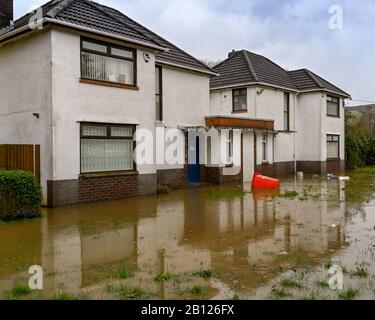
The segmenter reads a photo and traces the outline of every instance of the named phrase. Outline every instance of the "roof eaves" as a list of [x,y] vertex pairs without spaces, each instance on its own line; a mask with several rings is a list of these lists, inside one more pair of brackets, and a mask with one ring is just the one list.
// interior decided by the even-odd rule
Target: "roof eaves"
[[103,31],[71,23],[55,19],[49,18],[44,18],[45,22],[70,28],[86,32],[88,32],[96,34],[110,38],[116,39],[124,41],[131,43],[148,48],[154,49],[166,52],[170,51],[168,50],[170,49],[163,47],[158,46],[160,45],[152,44],[148,43],[128,38],[116,34]]

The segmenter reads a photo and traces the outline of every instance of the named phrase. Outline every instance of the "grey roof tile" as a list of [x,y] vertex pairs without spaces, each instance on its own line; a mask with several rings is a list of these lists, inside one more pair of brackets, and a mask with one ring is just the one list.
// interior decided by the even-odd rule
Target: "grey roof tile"
[[[82,0],[53,0],[42,5],[43,17],[52,17],[57,20],[70,23],[79,26],[83,26],[94,30],[101,31],[111,34],[140,42],[146,45],[156,45],[168,49],[168,52],[157,53],[157,60],[163,63],[169,63],[207,73],[208,72],[212,73],[213,70],[192,56],[143,26],[136,22],[117,10],[92,1]],[[34,13],[29,13],[14,22],[14,27],[12,30],[20,28],[27,25],[31,17],[33,17]]]
[[292,71],[287,71],[266,57],[244,50],[230,53],[230,57],[213,68],[221,76],[211,78],[210,85],[211,89],[234,86],[251,83],[263,83],[275,86],[278,86],[301,91],[315,89],[329,90],[345,96],[351,96],[326,80],[307,69],[303,69]]
[[331,91],[340,95],[349,96],[351,95],[319,76],[311,71],[307,69],[300,69],[298,70],[288,71],[289,76],[295,84],[298,89],[302,91],[306,90],[323,89]]
[[295,90],[297,89],[291,80],[287,72],[272,61],[265,57],[245,50],[241,50],[233,54],[227,59],[215,67],[214,70],[221,75],[219,77],[211,78],[211,88],[216,88],[224,86],[239,85],[249,83],[262,83],[289,88]]

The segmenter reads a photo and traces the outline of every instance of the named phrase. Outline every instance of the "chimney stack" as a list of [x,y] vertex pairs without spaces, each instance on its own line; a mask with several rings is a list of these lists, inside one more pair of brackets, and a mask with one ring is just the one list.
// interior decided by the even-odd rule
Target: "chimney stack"
[[228,53],[228,58],[232,57],[232,56],[238,52],[239,51],[237,51],[233,49],[232,51]]
[[10,26],[11,22],[14,18],[13,14],[13,0],[0,0],[0,29]]

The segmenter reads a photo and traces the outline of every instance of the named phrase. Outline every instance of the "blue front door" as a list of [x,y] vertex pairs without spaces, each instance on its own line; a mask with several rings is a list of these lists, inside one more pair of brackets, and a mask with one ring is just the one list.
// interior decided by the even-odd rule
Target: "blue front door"
[[189,159],[194,159],[195,157],[195,163],[190,164],[191,161],[189,161],[188,168],[188,182],[191,183],[199,183],[201,182],[200,171],[200,155],[199,140],[199,136],[198,138],[197,136],[195,145],[189,146]]

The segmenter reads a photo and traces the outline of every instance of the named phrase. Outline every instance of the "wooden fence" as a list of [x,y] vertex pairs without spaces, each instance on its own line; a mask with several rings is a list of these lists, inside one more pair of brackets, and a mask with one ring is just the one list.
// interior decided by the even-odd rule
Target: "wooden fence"
[[40,145],[0,145],[0,169],[11,170],[21,170],[28,171],[34,173],[39,183],[40,183]]

